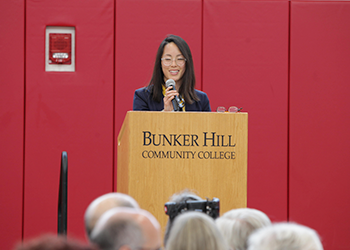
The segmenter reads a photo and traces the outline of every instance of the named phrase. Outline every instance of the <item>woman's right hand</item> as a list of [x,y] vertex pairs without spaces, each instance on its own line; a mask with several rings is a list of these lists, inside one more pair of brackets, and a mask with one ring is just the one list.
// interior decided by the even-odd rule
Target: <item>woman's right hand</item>
[[172,104],[172,100],[176,97],[174,96],[178,96],[179,94],[175,89],[174,91],[172,86],[171,86],[166,89],[165,95],[163,99],[164,105],[164,111],[173,111],[174,109]]

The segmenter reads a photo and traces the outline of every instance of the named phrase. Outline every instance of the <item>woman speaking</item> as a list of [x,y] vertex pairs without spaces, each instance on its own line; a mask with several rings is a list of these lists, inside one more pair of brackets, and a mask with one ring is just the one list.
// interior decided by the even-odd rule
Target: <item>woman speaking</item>
[[133,103],[133,110],[138,111],[199,111],[211,111],[209,100],[207,96],[204,92],[195,89],[195,76],[192,55],[189,47],[187,44],[181,37],[173,35],[168,35],[162,42],[159,47],[157,53],[154,67],[152,77],[148,85],[135,91]]

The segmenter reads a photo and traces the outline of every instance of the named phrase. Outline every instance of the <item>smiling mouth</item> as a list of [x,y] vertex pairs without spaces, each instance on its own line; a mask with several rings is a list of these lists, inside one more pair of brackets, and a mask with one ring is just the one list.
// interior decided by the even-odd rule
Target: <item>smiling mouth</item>
[[175,70],[177,71],[170,71],[170,74],[173,75],[177,75],[179,72],[179,70]]

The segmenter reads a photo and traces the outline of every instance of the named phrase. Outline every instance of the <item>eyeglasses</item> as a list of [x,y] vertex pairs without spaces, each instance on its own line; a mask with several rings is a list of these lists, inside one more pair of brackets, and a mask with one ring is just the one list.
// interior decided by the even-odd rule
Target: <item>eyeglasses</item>
[[[227,112],[234,113],[238,112],[243,109],[241,108],[243,107],[239,108],[235,106],[231,106],[227,111]],[[217,107],[216,111],[219,112],[226,112],[226,108],[222,106],[218,106],[220,107]]]
[[176,64],[181,67],[182,66],[185,64],[186,60],[186,59],[182,57],[178,57],[173,59],[172,57],[165,57],[160,59],[162,60],[162,61],[165,66],[170,66],[173,62],[175,59]]

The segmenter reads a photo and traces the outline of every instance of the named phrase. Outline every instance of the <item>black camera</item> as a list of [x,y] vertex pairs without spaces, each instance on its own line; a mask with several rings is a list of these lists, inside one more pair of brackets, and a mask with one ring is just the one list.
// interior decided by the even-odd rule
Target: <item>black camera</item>
[[177,202],[179,203],[173,202],[169,202],[165,203],[165,212],[169,217],[170,221],[172,222],[177,215],[187,211],[196,211],[205,213],[214,219],[218,218],[220,214],[220,201],[218,198],[214,198],[211,200],[193,201]]

